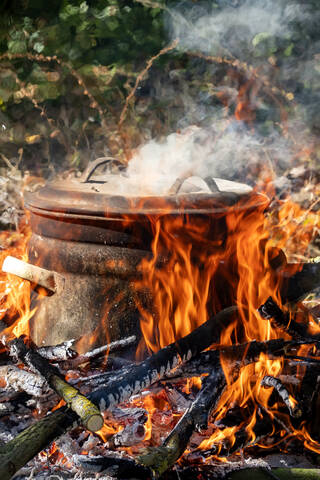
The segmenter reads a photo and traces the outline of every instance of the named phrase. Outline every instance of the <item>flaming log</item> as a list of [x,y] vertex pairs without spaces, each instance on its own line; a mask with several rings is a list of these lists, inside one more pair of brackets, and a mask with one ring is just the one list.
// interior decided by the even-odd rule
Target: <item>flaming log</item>
[[100,430],[103,425],[103,417],[98,409],[88,398],[83,395],[74,387],[67,383],[57,368],[52,365],[37,352],[27,348],[22,339],[18,338],[9,343],[12,354],[16,356],[31,368],[39,372],[46,380],[49,386],[66,402],[70,409],[74,411],[80,418],[82,423],[88,430],[95,431]]
[[102,411],[109,409],[115,405],[127,400],[130,396],[138,393],[152,384],[160,380],[180,363],[190,359],[219,340],[221,331],[233,320],[237,311],[237,307],[230,307],[223,310],[186,336],[167,346],[160,350],[155,354],[138,364],[124,369],[113,378],[110,379],[106,387],[94,391],[90,396],[91,400],[98,405]]
[[161,447],[152,448],[147,450],[143,454],[138,457],[138,462],[150,468],[156,477],[160,476],[174,464],[178,460],[185,450],[189,442],[191,436],[194,430],[199,430],[206,429],[210,412],[215,406],[220,397],[225,385],[225,377],[221,367],[203,380],[202,388],[192,404],[184,414],[166,439]]
[[280,379],[276,378],[272,376],[266,376],[261,380],[261,385],[265,387],[273,387],[288,409],[291,416],[297,418],[301,417],[302,412],[298,405],[297,401],[292,398],[289,393],[287,389],[283,384]]
[[265,303],[258,310],[263,319],[269,320],[273,323],[275,327],[279,328],[284,331],[290,335],[295,339],[300,340],[309,340],[320,341],[320,335],[314,335],[308,332],[308,326],[304,324],[297,322],[290,318],[289,314],[285,314],[279,307],[275,301],[270,296]]

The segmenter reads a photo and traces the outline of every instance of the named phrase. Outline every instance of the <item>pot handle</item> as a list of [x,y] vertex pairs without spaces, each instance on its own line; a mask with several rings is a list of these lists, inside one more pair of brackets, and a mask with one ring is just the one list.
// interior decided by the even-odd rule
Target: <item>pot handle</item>
[[80,183],[97,183],[102,184],[106,182],[100,181],[91,180],[91,178],[97,168],[101,165],[105,164],[109,164],[109,167],[111,174],[116,167],[118,171],[125,169],[125,165],[121,161],[116,159],[112,157],[100,157],[95,160],[89,163],[89,164],[83,173],[80,178]]
[[2,267],[2,271],[11,274],[13,274],[23,279],[30,281],[34,286],[33,288],[43,287],[50,296],[58,291],[57,290],[63,287],[64,281],[64,277],[56,272],[52,271],[30,264],[19,259],[11,256],[7,256],[4,261]]

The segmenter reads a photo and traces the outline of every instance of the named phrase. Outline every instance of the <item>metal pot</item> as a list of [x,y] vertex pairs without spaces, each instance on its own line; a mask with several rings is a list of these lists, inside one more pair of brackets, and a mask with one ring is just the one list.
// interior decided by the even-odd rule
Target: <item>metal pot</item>
[[[94,344],[100,344],[139,332],[139,316],[136,305],[135,280],[142,274],[138,267],[142,259],[151,255],[152,225],[155,219],[165,216],[183,216],[187,218],[200,218],[208,224],[207,234],[225,236],[225,215],[231,209],[236,212],[258,208],[263,210],[269,202],[266,196],[252,192],[249,186],[211,178],[201,180],[207,186],[205,191],[192,191],[193,182],[178,179],[165,196],[128,196],[105,193],[105,182],[112,181],[115,175],[125,175],[124,167],[108,158],[102,158],[93,163],[80,178],[60,179],[43,187],[34,193],[25,193],[25,208],[29,211],[32,234],[29,243],[29,259],[32,264],[56,273],[58,280],[54,294],[41,299],[36,313],[31,322],[31,334],[36,344],[56,344],[67,339],[80,337],[91,332],[95,335]],[[102,176],[94,177],[95,170],[106,164],[108,171]],[[145,291],[145,298],[138,301],[151,302],[150,295]],[[186,230],[180,235],[188,235]]]

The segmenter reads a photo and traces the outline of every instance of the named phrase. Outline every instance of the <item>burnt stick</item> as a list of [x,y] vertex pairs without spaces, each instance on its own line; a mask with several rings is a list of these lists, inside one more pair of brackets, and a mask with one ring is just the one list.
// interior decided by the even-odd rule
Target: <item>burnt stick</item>
[[303,298],[312,291],[320,285],[320,261],[315,261],[311,263],[306,263],[302,264],[302,269],[290,277],[285,278],[285,273],[280,273],[285,280],[281,289],[281,298],[284,303],[289,302],[296,302]]
[[274,389],[285,404],[288,409],[291,416],[295,418],[301,417],[302,413],[301,409],[299,408],[298,403],[294,404],[293,401],[295,400],[290,400],[290,395],[287,389],[283,384],[280,379],[276,378],[272,376],[267,375],[261,380],[261,385],[265,387],[273,387]]
[[292,319],[290,319],[289,315],[283,312],[272,298],[273,297],[269,297],[263,305],[259,307],[258,311],[263,318],[270,321],[273,325],[279,328],[287,333],[297,340],[309,340],[320,341],[320,335],[313,335],[310,333],[308,331],[307,325],[300,323],[296,322]]
[[191,436],[195,429],[199,430],[207,428],[209,413],[216,405],[226,384],[223,371],[221,366],[204,378],[201,389],[194,401],[181,418],[165,440],[162,446],[148,449],[143,454],[138,457],[137,461],[151,469],[155,477],[160,476],[167,470],[178,460],[185,450],[189,442]]
[[259,419],[258,415],[256,423],[253,427],[252,430],[254,434],[254,442],[252,439],[252,435],[247,430],[247,425],[243,426],[239,430],[235,432],[235,437],[234,442],[231,446],[228,441],[228,440],[212,446],[213,447],[205,450],[197,449],[188,456],[188,458],[192,458],[192,456],[199,454],[205,457],[208,457],[214,455],[218,455],[223,457],[228,456],[242,449],[253,445],[269,435],[274,431],[274,426],[269,416],[263,415],[261,414]]
[[162,379],[165,375],[181,363],[187,361],[219,340],[221,331],[229,325],[234,318],[238,310],[237,307],[230,307],[223,310],[186,336],[165,347],[139,364],[133,365],[118,372],[114,377],[110,379],[106,387],[101,388],[91,393],[90,397],[93,402],[98,405],[102,411],[106,410],[117,404],[127,400],[133,395]]
[[51,346],[45,346],[37,348],[37,351],[40,355],[48,360],[55,361],[64,361],[72,359],[78,356],[77,352],[71,348],[74,344],[74,340],[69,340],[59,344]]
[[136,462],[133,458],[127,457],[117,457],[115,453],[111,456],[102,456],[90,457],[86,455],[74,455],[74,461],[86,471],[97,473],[102,473],[120,479],[136,478],[142,480],[150,480],[152,477],[152,473],[150,469]]
[[74,387],[68,384],[57,368],[52,365],[37,352],[27,348],[22,338],[18,338],[10,342],[11,355],[19,357],[18,358],[32,369],[40,373],[45,379],[50,387],[63,398],[71,409],[76,412],[80,419],[82,424],[89,430],[96,431],[102,428],[103,424],[103,418],[99,410],[88,398],[83,395]]
[[136,343],[137,338],[133,335],[110,343],[94,349],[83,354],[79,355],[67,362],[68,368],[74,368],[84,363],[86,363],[94,359],[104,356],[109,353],[116,352],[120,350],[128,347]]
[[47,393],[48,389],[45,379],[39,375],[34,373],[28,372],[17,367],[13,365],[9,365],[5,366],[0,366],[0,378],[4,380],[7,388],[10,387],[16,391],[24,391],[32,396],[39,397]]

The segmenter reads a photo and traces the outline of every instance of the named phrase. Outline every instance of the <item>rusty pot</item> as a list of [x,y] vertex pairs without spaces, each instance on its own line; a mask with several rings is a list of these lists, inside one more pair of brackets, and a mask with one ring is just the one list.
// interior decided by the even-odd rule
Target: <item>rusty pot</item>
[[[225,235],[224,218],[227,211],[265,207],[268,203],[267,196],[252,193],[250,187],[243,185],[211,178],[201,180],[206,186],[206,190],[199,192],[193,181],[177,180],[166,196],[128,196],[105,193],[105,184],[117,175],[123,175],[123,167],[107,157],[94,162],[80,178],[60,179],[48,184],[35,192],[25,194],[25,207],[29,211],[32,234],[29,243],[29,259],[31,263],[58,274],[64,281],[58,282],[54,295],[42,298],[31,324],[31,334],[36,344],[55,344],[71,338],[77,338],[90,333],[95,336],[94,343],[99,344],[139,332],[139,317],[133,284],[142,272],[138,268],[142,259],[151,255],[152,231],[152,220],[166,215],[196,217],[204,219],[208,223],[210,235]],[[107,165],[108,170],[102,177],[93,175],[103,165]]]

